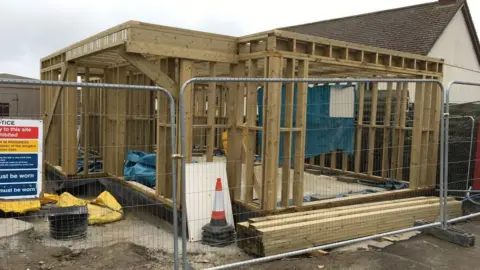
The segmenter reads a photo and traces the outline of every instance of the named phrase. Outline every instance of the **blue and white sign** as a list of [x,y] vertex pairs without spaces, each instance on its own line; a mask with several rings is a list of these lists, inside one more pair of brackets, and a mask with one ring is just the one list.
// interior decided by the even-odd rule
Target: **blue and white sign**
[[0,200],[6,200],[38,198],[42,191],[43,149],[43,121],[39,120],[7,119],[0,119]]

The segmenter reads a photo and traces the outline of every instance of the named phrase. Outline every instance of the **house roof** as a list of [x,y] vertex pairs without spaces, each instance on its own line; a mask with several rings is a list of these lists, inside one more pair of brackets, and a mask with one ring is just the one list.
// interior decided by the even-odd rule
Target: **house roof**
[[440,5],[438,1],[417,5],[347,17],[281,28],[283,30],[322,37],[336,40],[373,46],[388,49],[424,55],[427,55],[439,37],[458,11],[462,9],[468,27],[480,62],[480,47],[478,39],[468,7],[466,0],[459,0],[457,3],[448,5]]
[[20,76],[7,73],[0,73],[0,78],[5,79],[20,79],[35,80],[35,79],[27,77]]

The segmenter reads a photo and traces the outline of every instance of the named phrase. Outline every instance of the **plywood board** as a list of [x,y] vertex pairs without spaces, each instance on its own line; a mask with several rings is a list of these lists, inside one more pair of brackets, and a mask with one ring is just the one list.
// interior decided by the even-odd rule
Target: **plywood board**
[[201,241],[202,233],[202,227],[210,221],[214,200],[216,179],[221,177],[222,181],[226,216],[228,225],[233,225],[233,215],[230,197],[225,163],[217,162],[213,162],[207,163],[186,164],[186,202],[187,220],[189,241],[194,242]]

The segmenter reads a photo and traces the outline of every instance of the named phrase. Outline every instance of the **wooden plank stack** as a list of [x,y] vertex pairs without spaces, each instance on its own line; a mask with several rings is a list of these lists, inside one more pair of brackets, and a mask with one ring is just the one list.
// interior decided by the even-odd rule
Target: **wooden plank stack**
[[[248,253],[258,256],[266,256],[336,242],[412,227],[415,221],[421,219],[433,222],[437,219],[440,209],[438,197],[418,197],[412,198],[355,205],[277,215],[250,219],[246,222],[237,224],[238,246]],[[449,197],[448,208],[449,217],[457,217],[462,215],[461,203]]]

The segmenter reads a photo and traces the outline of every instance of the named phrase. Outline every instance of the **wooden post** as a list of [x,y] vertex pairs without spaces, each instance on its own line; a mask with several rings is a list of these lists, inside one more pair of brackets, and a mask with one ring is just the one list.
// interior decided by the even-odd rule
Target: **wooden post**
[[[293,202],[295,206],[299,206],[303,205],[303,196],[305,156],[306,125],[307,113],[307,105],[308,83],[298,83],[297,92],[296,114],[295,115],[296,128],[300,128],[300,131],[296,133],[294,143],[294,167],[293,190]],[[309,64],[308,60],[298,60],[298,78],[308,78],[309,68]]]
[[373,81],[372,86],[372,93],[371,112],[369,129],[368,158],[368,165],[367,163],[368,169],[367,173],[369,176],[373,175],[374,162],[375,142],[376,120],[377,111],[378,95],[378,83]]
[[[283,133],[283,159],[282,172],[281,195],[281,207],[289,207],[290,185],[290,178],[292,147],[292,138],[293,118],[294,96],[294,91],[295,83],[286,83],[285,105],[285,109],[284,128],[290,129]],[[290,58],[286,60],[286,71],[285,78],[295,78],[295,60]]]
[[[124,168],[124,164],[126,157],[126,120],[127,98],[127,91],[123,90],[114,90],[117,91],[117,100],[113,102],[117,102],[116,120],[116,140],[117,144],[115,150],[115,175],[119,176],[123,176]],[[116,69],[117,75],[117,84],[127,84],[127,78],[126,67],[120,67]]]
[[431,124],[429,129],[430,131],[428,162],[429,165],[427,175],[427,179],[426,186],[435,186],[437,177],[438,153],[439,142],[440,122],[440,115],[442,103],[441,100],[441,95],[443,94],[440,88],[437,83],[432,83],[432,95],[430,116],[430,120]]
[[392,84],[391,82],[387,84],[387,90],[386,103],[384,121],[384,131],[383,142],[382,165],[382,169],[381,176],[384,178],[388,177],[389,167],[388,168],[389,162],[389,142],[391,129],[390,125],[391,115],[392,95],[393,87],[393,82]]
[[[70,87],[62,92],[62,145],[62,169],[65,174],[70,175],[75,175],[77,171],[77,125],[76,121],[77,115],[77,87]],[[73,82],[77,82],[77,70],[75,65],[71,63],[68,63],[68,68],[67,81]]]
[[423,113],[425,88],[424,83],[416,83],[414,111],[414,118],[412,140],[411,152],[410,173],[409,182],[410,180],[410,188],[415,189],[419,188],[421,183],[419,177],[420,177],[421,155],[422,129]]
[[429,154],[429,149],[430,147],[429,142],[431,121],[430,117],[431,117],[430,109],[431,109],[432,83],[424,83],[424,100],[423,111],[421,147],[421,151],[419,177],[419,187],[427,187],[427,178]]
[[395,100],[395,107],[392,135],[392,150],[390,166],[390,176],[392,179],[396,179],[398,153],[399,141],[400,118],[401,100],[403,87],[403,83],[396,83]]
[[[209,128],[207,135],[207,151],[206,156],[207,162],[213,162],[214,151],[215,145],[215,141],[216,127],[215,129],[216,121],[216,112],[217,108],[216,103],[216,92],[217,92],[216,88],[217,86],[215,82],[210,82],[208,91],[208,103],[207,120],[207,124]],[[209,77],[216,77],[216,62],[209,62]]]
[[365,84],[363,83],[359,83],[358,88],[358,97],[359,101],[358,114],[356,130],[356,140],[355,142],[356,144],[354,169],[355,173],[360,173],[360,168],[362,140],[363,122],[364,106],[364,102]]
[[[245,90],[244,83],[229,83],[228,96],[227,100],[228,104],[227,108],[228,110],[228,123],[227,160],[227,169],[230,191],[232,198],[236,200],[240,199],[241,195],[242,152],[243,142],[243,136],[241,126],[243,125],[244,97]],[[245,70],[245,62],[239,62],[238,64],[232,65],[231,74],[232,77],[240,77],[244,76]]]
[[[184,103],[185,109],[185,138],[186,148],[185,163],[191,163],[192,159],[193,135],[193,130],[192,132],[193,124],[193,85],[189,84],[185,90],[185,105]],[[188,80],[193,77],[193,60],[181,59],[180,62],[180,85],[181,85]]]
[[[89,115],[90,103],[89,105],[90,89],[88,88],[82,88],[82,130],[83,145],[84,153],[84,174],[86,177],[89,173],[88,171],[89,159],[89,134],[90,130],[89,125]],[[85,71],[85,82],[88,83],[90,79],[89,69],[86,66]]]
[[[167,113],[168,109],[169,109],[167,105],[168,103],[166,95],[162,91],[157,91],[156,95],[157,111],[156,113],[157,117],[156,129],[157,127],[156,138],[156,194],[159,195],[166,196],[167,192],[167,160],[171,157],[166,155],[169,147],[166,138],[169,132],[167,129],[167,123],[169,122]],[[167,69],[167,59],[162,59],[160,65],[161,71],[165,73]]]
[[[277,193],[277,182],[278,162],[279,146],[280,124],[281,94],[282,84],[280,83],[268,83],[264,93],[264,104],[265,108],[264,121],[264,140],[263,151],[264,155],[263,164],[263,192],[262,209],[269,211],[276,209]],[[277,78],[282,77],[282,58],[278,56],[272,56],[267,58],[268,60],[268,78]]]
[[[246,115],[247,128],[246,146],[245,161],[246,171],[245,175],[246,183],[245,203],[247,204],[253,202],[253,193],[255,182],[254,166],[254,162],[253,158],[255,153],[256,133],[256,130],[251,130],[249,127],[256,126],[257,108],[257,83],[248,83],[246,107],[247,108]],[[248,65],[248,77],[253,78],[257,76],[258,71],[257,64],[257,60],[249,60]],[[263,194],[257,194],[257,196],[261,196]]]

